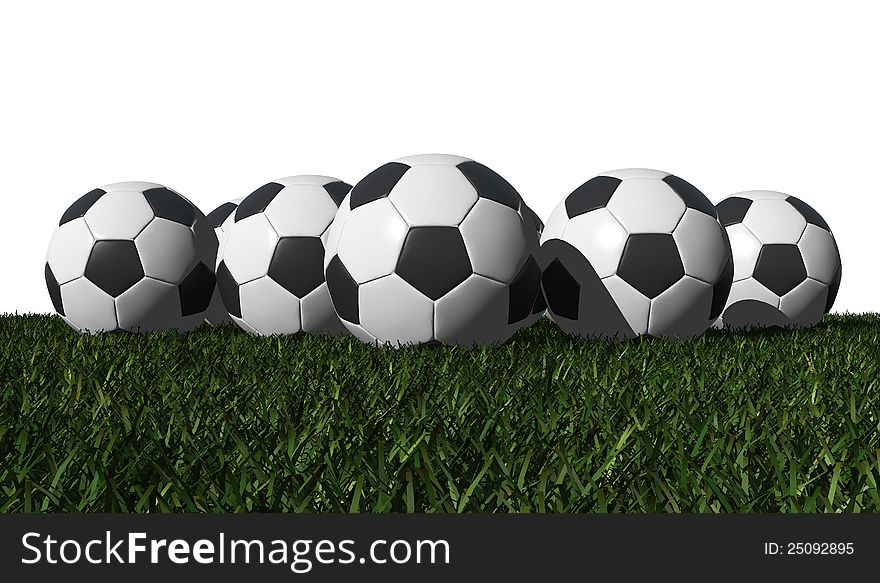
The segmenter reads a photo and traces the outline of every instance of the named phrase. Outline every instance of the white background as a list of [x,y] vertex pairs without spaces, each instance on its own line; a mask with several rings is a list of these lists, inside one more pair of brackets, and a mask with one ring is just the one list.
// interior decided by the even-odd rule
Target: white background
[[246,1],[54,2],[29,0],[0,7],[0,255],[0,312],[51,312],[43,278],[44,255],[53,226],[74,198],[98,186],[121,180],[154,180],[179,191],[207,212],[224,200],[245,195],[268,180],[292,174],[322,173],[354,182],[376,166],[402,155],[431,152],[453,153],[477,159],[504,175],[543,218],[574,188],[600,171],[622,167],[650,167],[674,172],[702,189],[714,202],[743,189],[776,189],[799,196],[825,216],[838,239],[845,267],[836,311],[879,311],[878,222],[880,215],[880,93],[878,75],[880,5],[867,2],[610,2],[593,5],[557,2],[278,2]]

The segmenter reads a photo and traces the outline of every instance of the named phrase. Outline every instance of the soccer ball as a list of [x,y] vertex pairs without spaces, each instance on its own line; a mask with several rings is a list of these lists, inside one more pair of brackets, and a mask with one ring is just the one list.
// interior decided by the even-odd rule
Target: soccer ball
[[[207,223],[213,230],[217,239],[218,247],[222,244],[224,232],[234,220],[234,212],[238,205],[243,200],[243,196],[222,204],[210,212],[206,217]],[[212,326],[229,325],[234,323],[232,319],[226,311],[221,298],[216,309],[210,309],[206,315],[206,322]],[[217,257],[212,267],[215,271],[220,259],[220,255],[218,252]],[[215,291],[215,296],[219,296],[219,291]]]
[[217,249],[216,240],[201,211],[177,192],[157,184],[145,182],[122,182],[98,188],[82,196],[65,211],[50,241],[45,269],[46,284],[55,309],[72,327],[87,332],[123,330],[144,332],[168,329],[188,330],[203,322],[215,289],[212,267]]
[[403,158],[379,167],[361,180],[344,200],[330,230],[324,262],[328,286],[337,314],[351,333],[366,343],[396,346],[441,343],[469,346],[506,340],[532,316],[541,279],[537,260],[538,238],[532,222],[524,218],[521,197],[507,181],[487,167],[464,157],[431,154]]
[[542,284],[550,316],[569,335],[592,338],[630,338],[642,335],[682,338],[700,335],[718,316],[728,294],[733,269],[729,243],[711,202],[691,184],[669,173],[643,169],[628,169],[607,172],[588,181],[572,192],[552,213],[541,239]]
[[260,335],[291,334],[303,331],[342,335],[346,331],[335,315],[324,279],[323,260],[327,232],[340,202],[351,186],[337,179],[324,176],[294,176],[276,180],[262,186],[243,199],[222,224],[223,232],[216,271],[219,290],[228,313],[234,322],[247,331]]
[[716,327],[745,328],[769,326],[804,327],[815,325],[833,306],[841,280],[841,260],[835,240],[826,221],[810,206],[798,198],[774,191],[751,191],[734,194],[717,205],[719,217],[730,238],[734,261],[733,285],[721,318],[716,322]]

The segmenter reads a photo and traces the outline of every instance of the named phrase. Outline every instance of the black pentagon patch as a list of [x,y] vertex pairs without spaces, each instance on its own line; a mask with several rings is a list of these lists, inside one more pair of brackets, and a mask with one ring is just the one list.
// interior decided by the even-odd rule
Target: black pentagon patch
[[214,229],[219,228],[232,212],[236,209],[237,205],[231,202],[227,202],[219,206],[209,213],[206,217],[207,224]]
[[790,319],[777,308],[766,303],[756,300],[742,300],[734,303],[725,310],[722,318],[725,329],[744,331],[756,328],[773,327],[787,327],[791,325]]
[[516,211],[519,207],[521,197],[511,184],[493,170],[484,165],[474,161],[461,162],[457,167],[471,184],[476,191],[479,197],[489,199],[509,207]]
[[542,272],[541,291],[540,295],[545,301],[551,316],[557,316],[576,321],[580,315],[579,311],[581,287],[579,282],[571,270],[579,271],[585,268],[589,273],[592,269],[585,257],[573,245],[558,239],[551,239],[540,246],[538,251],[539,267]]
[[607,176],[597,176],[584,183],[572,192],[565,200],[565,206],[568,217],[572,218],[593,210],[605,207],[622,181],[621,179]]
[[801,200],[793,196],[789,196],[786,201],[798,210],[808,223],[810,223],[822,228],[830,232],[830,227],[820,214],[808,204]]
[[352,186],[342,181],[336,181],[324,185],[323,187],[328,193],[338,208],[344,198],[352,188]]
[[727,254],[726,262],[718,279],[713,286],[710,313],[710,323],[720,316],[728,299],[733,280],[734,268],[732,254],[730,250],[730,244],[726,229],[722,229],[722,233],[724,237]]
[[89,280],[111,296],[116,297],[120,295],[144,277],[142,265],[134,242],[130,240],[100,240],[93,245],[85,270],[85,275]]
[[82,217],[97,200],[107,192],[101,189],[95,189],[78,198],[64,213],[58,225],[60,226],[77,218]]
[[326,270],[327,285],[335,311],[341,319],[359,325],[358,285],[351,276],[337,254],[329,263]]
[[681,279],[684,275],[684,269],[678,249],[671,234],[633,234],[628,237],[617,272],[619,276],[648,298],[653,299]]
[[807,278],[807,272],[799,248],[793,244],[769,244],[763,246],[759,253],[754,272],[754,278],[780,297],[788,293]]
[[579,310],[580,286],[577,281],[566,269],[558,258],[555,258],[542,273],[542,291],[547,300],[548,307],[552,314],[574,320],[578,318]]
[[190,272],[179,285],[178,289],[182,316],[187,316],[203,312],[207,310],[214,292],[216,281],[213,272],[203,262],[199,262]]
[[717,212],[715,207],[705,195],[695,187],[688,182],[674,175],[669,175],[662,180],[673,189],[683,201],[687,207],[704,213],[714,218],[717,218]]
[[284,237],[278,241],[269,266],[268,275],[293,295],[302,298],[319,286],[324,280],[323,258],[324,254],[324,247],[320,238],[316,237]]
[[532,314],[540,288],[542,275],[541,270],[533,256],[529,255],[527,260],[514,278],[509,287],[509,305],[508,324],[512,324],[523,320]]
[[824,313],[829,313],[832,308],[839,290],[842,274],[842,265],[839,264],[834,277],[829,287]]
[[457,227],[437,226],[415,227],[410,229],[404,242],[395,271],[405,280],[430,299],[437,300],[472,275],[472,268],[462,236]]
[[61,294],[60,287],[47,261],[45,268],[45,279],[49,295],[54,307],[59,314],[65,316]]
[[391,162],[377,168],[362,179],[351,189],[350,206],[352,210],[372,201],[387,197],[410,166],[399,162]]
[[197,211],[194,206],[180,195],[164,187],[145,190],[143,194],[145,198],[153,210],[155,216],[170,220],[188,226],[192,226],[196,219]]
[[718,218],[722,225],[726,227],[735,224],[741,223],[745,216],[753,201],[752,200],[739,197],[729,197],[719,203],[716,207]]
[[241,318],[241,311],[239,286],[222,260],[216,269],[216,282],[225,308],[230,315]]
[[282,184],[271,182],[260,187],[243,199],[236,209],[234,222],[236,222],[253,215],[264,212],[266,208],[280,191],[285,188]]

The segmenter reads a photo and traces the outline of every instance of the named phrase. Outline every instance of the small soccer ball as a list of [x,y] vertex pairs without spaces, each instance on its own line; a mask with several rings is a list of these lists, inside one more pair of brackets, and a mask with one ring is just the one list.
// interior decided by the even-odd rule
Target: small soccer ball
[[228,314],[241,328],[258,335],[291,334],[303,331],[330,334],[346,333],[333,309],[324,279],[323,262],[327,232],[340,202],[352,187],[338,179],[324,176],[291,176],[265,184],[243,199],[222,224],[223,229],[216,271],[218,287]]
[[431,154],[403,158],[379,167],[361,180],[344,200],[330,230],[325,261],[327,282],[336,312],[352,334],[367,343],[394,346],[441,343],[469,346],[505,341],[532,315],[540,282],[540,270],[534,256],[539,245],[534,225],[524,217],[521,197],[509,183],[491,169],[472,160],[456,156]]
[[50,241],[45,269],[46,284],[55,309],[73,328],[90,333],[119,330],[144,332],[169,329],[188,330],[203,322],[216,287],[212,267],[217,250],[216,240],[201,211],[180,194],[159,184],[144,182],[122,182],[98,188],[82,196],[65,211]]
[[831,310],[839,288],[842,270],[840,254],[834,237],[826,221],[810,206],[798,198],[774,191],[750,191],[735,194],[717,204],[718,216],[726,229],[731,243],[734,269],[733,282],[723,313],[715,326],[736,329],[773,326],[788,327],[808,327],[816,324]]
[[727,296],[733,271],[730,247],[713,205],[701,192],[684,180],[665,172],[642,169],[628,169],[607,172],[588,181],[576,189],[554,210],[542,235],[540,256],[543,273],[542,285],[551,318],[568,334],[588,338],[630,338],[643,335],[677,338],[692,337],[703,333],[719,315]]
[[[218,247],[222,245],[224,232],[234,220],[234,212],[238,205],[243,200],[243,196],[224,203],[212,210],[206,217],[207,223],[213,230],[217,239]],[[230,325],[234,323],[222,303],[218,290],[212,300],[212,305],[206,313],[205,321],[212,326]],[[215,272],[221,256],[218,252],[216,261],[211,267]]]

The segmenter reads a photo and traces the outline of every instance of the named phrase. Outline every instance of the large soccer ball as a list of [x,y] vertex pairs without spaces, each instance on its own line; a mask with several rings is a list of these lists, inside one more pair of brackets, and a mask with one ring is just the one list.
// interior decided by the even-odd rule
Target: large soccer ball
[[540,282],[540,269],[534,255],[538,248],[538,237],[533,223],[524,217],[520,195],[506,180],[484,165],[463,157],[434,154],[406,157],[379,167],[360,181],[342,203],[330,231],[325,258],[327,282],[337,314],[348,329],[366,343],[396,346],[411,344],[447,343],[468,346],[505,341],[532,316]]
[[203,322],[214,294],[215,282],[212,267],[217,249],[217,242],[201,211],[177,192],[157,184],[145,182],[122,182],[98,188],[82,196],[65,211],[50,241],[44,275],[55,310],[74,328],[91,333],[112,330],[149,331],[169,329],[188,330]]
[[703,333],[720,313],[728,293],[733,269],[729,244],[713,205],[701,192],[684,180],[665,172],[642,169],[628,169],[607,172],[588,181],[572,192],[552,213],[541,237],[542,284],[550,316],[568,334],[588,338],[629,338],[646,335],[674,338],[692,337]]
[[324,176],[291,176],[265,184],[242,200],[222,224],[223,231],[216,270],[218,286],[227,312],[234,322],[247,331],[260,335],[291,334],[303,331],[330,334],[346,333],[333,309],[324,279],[323,260],[328,228],[336,214],[338,204],[352,187],[338,179]]
[[809,205],[798,198],[774,191],[751,191],[734,194],[717,205],[719,217],[729,236],[734,258],[733,284],[721,318],[716,325],[734,329],[771,326],[806,327],[818,323],[825,313],[829,312],[835,300],[841,280],[841,260],[835,240],[826,221]]

